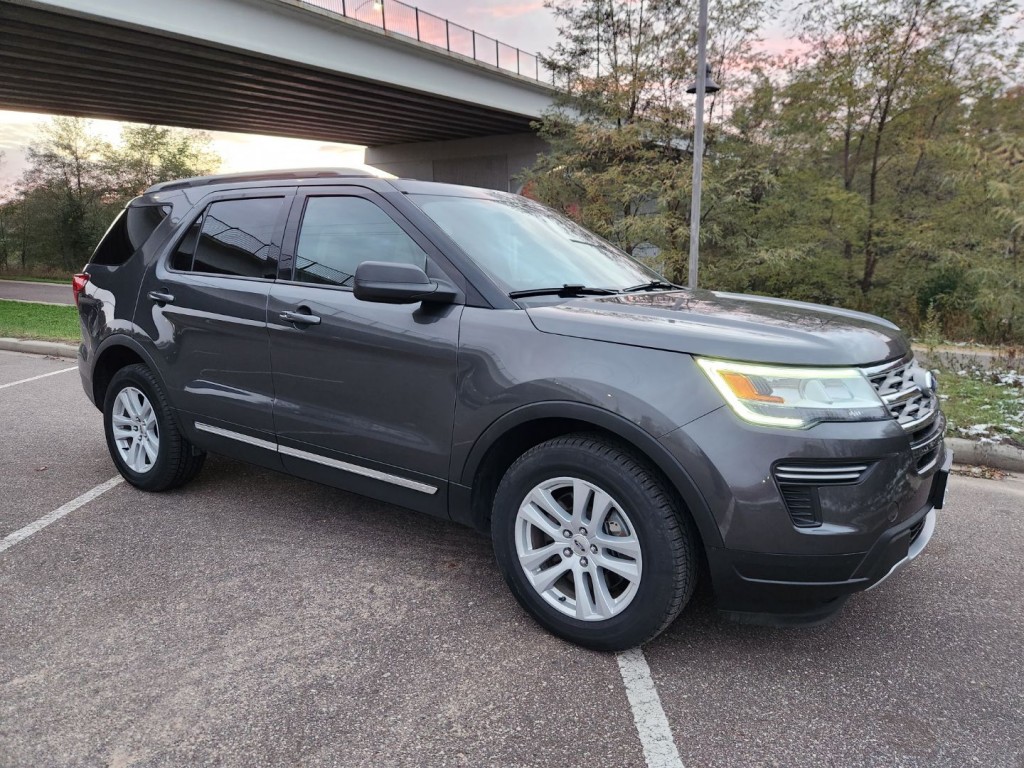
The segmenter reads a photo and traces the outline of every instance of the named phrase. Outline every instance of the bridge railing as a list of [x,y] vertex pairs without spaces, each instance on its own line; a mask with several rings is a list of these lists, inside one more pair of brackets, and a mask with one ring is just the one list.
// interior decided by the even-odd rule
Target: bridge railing
[[542,82],[554,83],[553,74],[544,67],[538,55],[524,51],[398,0],[300,0],[305,4],[377,27],[385,31],[411,38],[423,43]]

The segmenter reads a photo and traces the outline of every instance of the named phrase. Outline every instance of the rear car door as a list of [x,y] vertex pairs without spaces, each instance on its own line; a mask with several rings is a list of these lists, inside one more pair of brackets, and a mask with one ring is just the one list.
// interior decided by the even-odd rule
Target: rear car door
[[268,295],[277,273],[283,229],[294,188],[264,189],[215,194],[206,199],[200,211],[193,211],[169,250],[146,276],[139,298],[135,321],[153,338],[158,364],[174,406],[180,410],[186,433],[203,432],[203,444],[226,443],[231,452],[261,463],[277,464],[274,454],[258,447],[260,441],[273,441],[273,387],[266,317]]
[[440,254],[390,203],[368,189],[353,187],[312,188],[296,197],[285,238],[286,262],[281,278],[272,287],[267,311],[275,395],[274,418],[282,460],[287,469],[299,475],[445,517],[447,513],[446,483],[454,414],[459,323],[463,309],[460,296],[453,304],[385,304],[357,300],[351,291],[355,268],[363,261],[394,261],[419,265],[431,276],[461,282]]

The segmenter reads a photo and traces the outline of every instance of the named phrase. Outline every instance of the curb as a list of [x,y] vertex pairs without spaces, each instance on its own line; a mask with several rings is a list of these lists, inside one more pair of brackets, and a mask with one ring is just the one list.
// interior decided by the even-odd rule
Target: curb
[[949,366],[966,367],[973,365],[989,371],[1001,359],[999,352],[990,349],[963,347],[942,347],[929,349],[926,345],[914,343],[912,348],[918,361],[927,367],[932,368]]
[[0,350],[53,356],[76,359],[78,355],[78,349],[76,345],[45,341],[0,337]]
[[954,454],[954,461],[959,464],[991,467],[997,469],[1024,473],[1024,449],[1002,444],[976,442],[960,438],[947,437],[945,441],[948,447]]

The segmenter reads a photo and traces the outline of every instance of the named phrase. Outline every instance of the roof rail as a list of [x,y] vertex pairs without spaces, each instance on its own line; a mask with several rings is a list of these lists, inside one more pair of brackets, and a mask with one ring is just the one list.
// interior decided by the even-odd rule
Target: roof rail
[[158,183],[148,188],[144,194],[171,190],[226,183],[285,180],[293,180],[317,178],[374,177],[373,173],[367,170],[351,168],[308,168],[300,169],[270,170],[196,177]]

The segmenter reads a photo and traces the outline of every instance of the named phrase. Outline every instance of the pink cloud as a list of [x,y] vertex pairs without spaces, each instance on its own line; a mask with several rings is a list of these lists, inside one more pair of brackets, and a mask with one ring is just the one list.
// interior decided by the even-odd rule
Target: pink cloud
[[754,44],[753,47],[755,51],[773,56],[787,56],[804,54],[811,49],[810,45],[801,41],[797,38],[779,35],[768,37]]
[[544,6],[542,0],[527,0],[523,2],[515,2],[490,6],[488,15],[498,18],[513,18],[541,10]]

